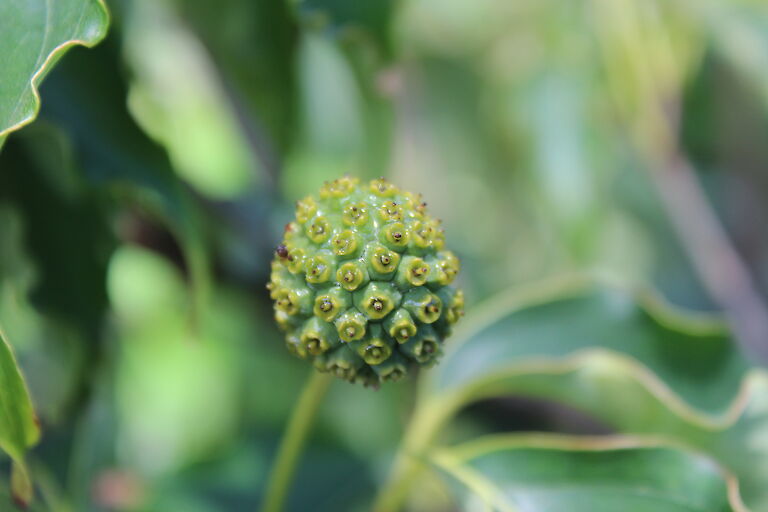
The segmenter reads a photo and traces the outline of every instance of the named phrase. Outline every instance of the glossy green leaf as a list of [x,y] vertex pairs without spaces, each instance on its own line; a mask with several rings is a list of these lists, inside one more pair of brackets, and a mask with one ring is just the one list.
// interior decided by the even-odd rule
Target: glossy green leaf
[[109,19],[103,0],[57,0],[53,2],[40,0],[5,0],[0,5],[0,53],[3,57],[3,70],[0,76],[0,143],[7,134],[31,122],[35,117],[40,107],[40,99],[37,88],[47,71],[68,48],[74,45],[92,46],[100,41],[105,35]]
[[644,371],[650,379],[656,378],[660,391],[700,421],[712,423],[725,413],[736,396],[749,367],[725,329],[715,321],[704,317],[689,317],[676,313],[649,294],[637,293],[616,287],[603,286],[576,279],[554,283],[536,289],[533,296],[522,293],[492,298],[461,325],[442,363],[429,377],[431,392],[441,394],[467,393],[474,398],[483,394],[484,390],[511,375],[547,367],[549,362],[575,358],[608,361],[615,353],[626,360],[625,368],[636,365],[638,375]]
[[24,460],[24,456],[28,448],[34,445],[39,438],[40,434],[26,385],[17,365],[14,355],[1,329],[0,330],[0,448],[7,453],[13,461],[13,467],[11,483],[14,496],[17,501],[24,503],[31,501],[32,495],[32,486]]
[[724,327],[711,319],[675,312],[651,295],[574,279],[537,287],[532,292],[491,299],[487,305],[477,307],[457,333],[441,364],[426,377],[411,431],[404,444],[410,452],[422,450],[458,409],[478,399],[511,394],[543,398],[581,409],[621,432],[670,437],[711,455],[739,478],[746,504],[758,511],[768,506],[768,374],[749,367]]
[[616,437],[584,438],[538,435],[500,435],[476,440],[460,446],[435,451],[430,458],[433,463],[466,487],[470,494],[467,505],[484,505],[486,510],[509,512],[567,511],[572,512],[612,512],[618,510],[637,512],[689,512],[744,511],[735,480],[709,459],[678,448],[637,439]]

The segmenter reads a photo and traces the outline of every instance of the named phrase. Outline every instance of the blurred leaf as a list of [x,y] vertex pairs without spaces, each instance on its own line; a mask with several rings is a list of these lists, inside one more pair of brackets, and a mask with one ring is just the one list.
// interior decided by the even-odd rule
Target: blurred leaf
[[626,0],[591,0],[590,6],[594,19],[593,25],[600,64],[604,69],[604,89],[613,96],[613,108],[630,130],[645,158],[656,159],[675,138],[673,125],[670,121],[670,106],[677,109],[684,83],[700,62],[706,42],[699,27],[688,13],[673,2]]
[[155,0],[145,1],[133,1],[125,22],[126,32],[125,43],[127,58],[136,75],[131,84],[129,103],[132,112],[146,132],[163,144],[168,151],[177,172],[200,192],[214,198],[225,199],[241,196],[248,192],[260,170],[225,92],[213,63],[202,44],[174,11],[173,6]]
[[741,0],[729,2],[721,2],[707,0],[699,2],[685,2],[699,15],[709,30],[716,50],[746,79],[748,84],[763,98],[765,106],[768,107],[768,7],[764,2],[752,0]]
[[0,417],[0,447],[15,460],[23,458],[25,450],[36,443],[40,435],[27,389],[13,354],[2,330],[0,331],[0,403],[3,413]]
[[428,378],[428,389],[435,394],[456,396],[457,391],[470,399],[483,395],[483,390],[524,369],[520,364],[545,364],[550,360],[584,356],[586,351],[618,354],[637,362],[660,379],[670,398],[676,401],[696,421],[713,424],[729,409],[749,368],[724,328],[706,317],[688,317],[667,308],[651,295],[628,292],[619,288],[594,284],[578,279],[553,281],[524,299],[517,293],[491,299],[484,306],[479,306],[463,325],[441,364]]
[[37,279],[31,291],[32,302],[41,311],[77,329],[85,341],[94,344],[101,326],[102,317],[107,305],[105,284],[106,266],[113,239],[106,217],[108,210],[100,198],[82,185],[72,173],[72,163],[65,137],[51,126],[39,123],[11,139],[0,158],[4,172],[0,175],[1,197],[12,202],[21,214],[24,242],[37,270]]
[[109,292],[122,332],[116,386],[117,405],[120,417],[121,460],[130,467],[154,477],[210,455],[231,440],[242,411],[238,393],[243,383],[243,340],[252,339],[243,305],[225,294],[218,294],[200,319],[198,337],[193,344],[185,322],[185,307],[188,300],[178,270],[160,256],[141,248],[124,246],[114,253],[109,270]]
[[93,46],[104,37],[109,20],[106,8],[102,0],[61,0],[54,2],[44,2],[40,0],[5,0],[0,5],[0,52],[3,56],[3,72],[0,76],[0,145],[7,134],[29,123],[35,118],[40,107],[40,100],[37,88],[49,69],[69,47],[78,44]]
[[299,198],[316,190],[323,182],[338,177],[342,172],[351,171],[358,175],[366,160],[365,147],[366,136],[363,110],[364,104],[360,88],[349,62],[337,44],[327,38],[314,34],[307,34],[302,37],[298,51],[298,76],[300,88],[300,110],[301,130],[299,141],[301,145],[288,158],[284,175],[285,196],[293,198]]
[[227,92],[227,96],[254,150],[259,153],[263,170],[274,173],[279,163],[280,155],[292,145],[295,133],[294,118],[295,101],[294,66],[293,54],[296,41],[296,28],[290,12],[289,2],[256,2],[249,0],[225,0],[219,4],[204,0],[177,0],[178,9],[203,42],[220,74],[216,77]]
[[[2,200],[0,204],[0,311],[0,322],[9,338],[13,339],[20,366],[25,371],[26,381],[40,421],[50,429],[59,426],[72,405],[82,379],[84,360],[94,347],[87,344],[82,330],[87,327],[63,313],[61,308],[52,307],[54,296],[43,300],[46,288],[39,280],[53,265],[38,262],[36,253],[31,251],[31,237],[23,218],[21,209]],[[16,140],[33,138],[44,125],[37,123],[18,134],[14,134],[9,144],[9,152],[13,153]],[[93,263],[88,272],[98,272],[98,259],[83,251],[80,257]],[[83,249],[73,245],[61,250],[66,261],[73,250]],[[45,156],[56,158],[57,151],[46,145]],[[84,284],[90,280],[90,273],[79,276]],[[62,292],[63,300],[71,299],[71,295]],[[28,170],[35,173],[40,170],[36,167]],[[57,168],[57,176],[65,175]],[[7,174],[0,182],[7,182]],[[109,248],[109,236],[105,241]]]
[[81,511],[99,511],[104,509],[99,506],[99,479],[106,472],[115,467],[118,431],[118,421],[115,402],[115,374],[114,365],[111,352],[101,366],[94,369],[92,376],[94,383],[90,399],[79,417],[75,426],[66,478],[67,486],[67,497],[72,505],[72,510]]
[[0,412],[0,448],[11,456],[13,463],[11,486],[15,500],[25,504],[30,502],[34,493],[24,459],[25,452],[38,441],[40,434],[27,388],[10,347],[0,328]]
[[365,37],[372,38],[384,52],[390,52],[390,24],[397,0],[371,0],[364,2],[353,0],[293,0],[300,16],[306,24],[317,26],[323,26],[332,33],[344,37]]
[[605,512],[628,509],[633,512],[744,511],[735,480],[707,458],[673,447],[632,438],[574,438],[538,435],[501,435],[483,438],[455,447],[437,450],[431,457],[432,462],[463,484],[472,494],[469,504],[481,503],[489,510],[530,512],[564,510],[571,512]]
[[[165,222],[179,242],[184,256],[195,301],[192,307],[193,319],[198,318],[205,303],[210,283],[207,251],[202,214],[188,191],[174,173],[166,153],[140,130],[126,108],[127,88],[119,68],[120,53],[115,38],[110,37],[101,45],[89,52],[73,52],[66,61],[51,74],[43,89],[50,100],[43,106],[42,115],[65,129],[72,141],[74,157],[88,181],[95,185],[101,185],[130,199],[130,204],[146,208]],[[81,76],[90,76],[89,81],[82,81]]]
[[675,312],[649,294],[633,293],[576,279],[538,287],[527,294],[493,298],[466,319],[441,364],[426,377],[406,446],[415,451],[430,440],[459,408],[477,399],[513,394],[545,398],[583,410],[621,432],[667,436],[712,455],[739,478],[745,502],[756,509],[768,506],[768,374],[749,367],[739,352],[733,340],[719,322]]
[[[19,510],[21,505],[16,499],[16,497],[11,489],[3,485],[0,489],[0,505],[7,507],[3,510]],[[24,512],[51,512],[50,508],[40,501],[37,501],[27,505],[23,508]]]

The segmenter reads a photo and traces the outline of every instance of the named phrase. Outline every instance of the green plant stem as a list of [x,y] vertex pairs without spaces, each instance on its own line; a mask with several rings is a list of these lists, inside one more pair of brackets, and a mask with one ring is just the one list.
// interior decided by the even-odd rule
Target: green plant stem
[[372,507],[373,512],[396,512],[401,508],[408,495],[411,485],[423,468],[423,455],[432,442],[446,418],[450,416],[453,409],[450,403],[431,401],[426,398],[422,397],[417,403],[393,463],[388,480],[385,485],[381,487]]
[[311,375],[307,380],[299,400],[294,409],[282,439],[272,466],[266,488],[265,497],[261,508],[262,512],[280,512],[284,504],[295,470],[298,459],[321,402],[328,389],[332,376],[327,373],[322,373],[312,370]]

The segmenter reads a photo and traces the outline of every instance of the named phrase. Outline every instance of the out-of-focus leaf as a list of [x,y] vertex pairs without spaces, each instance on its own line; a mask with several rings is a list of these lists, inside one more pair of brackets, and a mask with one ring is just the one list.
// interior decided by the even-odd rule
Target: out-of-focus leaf
[[476,440],[459,446],[438,450],[430,456],[433,463],[459,481],[471,494],[468,504],[484,505],[489,510],[528,512],[567,510],[571,512],[609,512],[628,509],[634,512],[687,512],[745,511],[734,478],[726,474],[712,461],[679,448],[633,438],[577,438],[537,435],[500,435]]
[[473,397],[483,393],[479,390],[498,376],[505,378],[507,369],[520,370],[520,363],[531,364],[581,355],[586,351],[616,353],[636,361],[659,378],[670,395],[695,417],[711,423],[726,412],[737,394],[749,367],[727,333],[719,324],[704,317],[688,318],[667,310],[649,295],[636,294],[616,287],[597,285],[576,278],[557,282],[551,289],[544,285],[537,295],[521,302],[518,294],[493,298],[465,321],[444,360],[428,379],[431,391],[445,396],[473,389]]
[[686,2],[700,17],[708,29],[715,47],[728,63],[734,67],[762,97],[768,107],[768,7],[764,2],[752,0],[742,0],[730,2],[720,2],[709,0],[698,2]]
[[37,88],[49,69],[69,47],[79,44],[91,47],[100,41],[105,35],[109,20],[106,8],[102,0],[61,0],[54,2],[45,2],[41,0],[6,0],[0,4],[0,53],[3,57],[3,71],[0,77],[0,147],[7,134],[29,123],[35,118],[40,107],[40,99]]
[[[19,503],[13,493],[12,489],[3,485],[0,489],[0,504],[10,510],[19,509]],[[23,508],[24,512],[50,512],[51,509],[44,504],[40,499],[30,504],[28,504]]]
[[0,417],[0,447],[14,459],[22,458],[26,449],[35,444],[40,435],[27,389],[13,354],[2,330],[0,330],[0,403],[2,407],[3,413]]
[[419,444],[430,438],[460,407],[478,399],[511,394],[533,396],[557,401],[587,412],[622,432],[668,436],[710,454],[739,478],[746,504],[759,509],[768,503],[765,491],[768,473],[768,374],[749,368],[726,329],[713,320],[672,311],[650,295],[633,293],[576,279],[534,289],[533,295],[497,297],[468,317],[441,364],[426,377],[414,423],[427,426],[414,436]]
[[91,396],[75,426],[71,447],[70,463],[67,473],[67,499],[71,502],[72,510],[99,510],[99,478],[115,465],[116,452],[117,422],[114,400],[114,371],[110,353],[101,366],[94,368],[95,375],[90,376],[93,380]]
[[330,31],[341,36],[354,37],[361,35],[365,37],[371,37],[387,52],[390,48],[390,23],[397,0],[372,0],[365,2],[359,2],[355,0],[295,0],[297,12],[306,24],[324,26]]
[[125,46],[128,60],[135,75],[130,89],[129,104],[132,112],[147,133],[163,144],[168,151],[177,173],[189,182],[201,193],[217,199],[230,199],[247,193],[259,171],[258,165],[238,122],[232,104],[228,102],[214,65],[202,44],[165,1],[133,1],[125,19]]
[[[127,88],[118,65],[120,53],[115,38],[110,38],[90,52],[72,52],[68,59],[51,74],[43,89],[50,100],[42,107],[42,116],[64,128],[72,140],[74,158],[91,184],[105,186],[130,198],[132,203],[144,207],[164,221],[178,240],[183,252],[195,301],[192,308],[195,319],[199,316],[207,297],[210,280],[202,214],[188,191],[174,173],[166,153],[140,130],[126,108]],[[81,76],[90,76],[89,81],[82,81]]]
[[290,12],[289,2],[256,2],[249,0],[228,0],[219,4],[204,0],[177,0],[176,4],[186,20],[199,36],[218,68],[222,85],[227,89],[228,96],[253,147],[259,154],[263,170],[273,173],[280,162],[278,155],[293,145],[295,132],[294,69],[294,52],[296,41],[296,28]]
[[589,3],[594,19],[594,27],[598,60],[604,68],[605,82],[603,89],[612,95],[614,109],[631,131],[639,148],[653,163],[674,139],[673,126],[669,121],[668,103],[679,101],[685,81],[699,64],[705,44],[700,28],[685,10],[674,2],[623,0],[614,1],[593,0]]
[[34,445],[39,438],[40,434],[27,388],[10,347],[1,328],[0,331],[0,412],[0,448],[7,453],[13,459],[13,466],[11,482],[12,493],[16,501],[25,504],[31,501],[33,494],[33,490],[27,467],[24,461],[24,456],[28,448]]
[[242,340],[253,339],[253,333],[247,331],[247,316],[238,304],[225,296],[218,296],[200,319],[198,340],[192,344],[185,322],[185,310],[188,301],[179,272],[169,262],[145,249],[123,246],[114,254],[109,271],[109,291],[123,335],[117,372],[116,393],[121,427],[119,444],[125,448],[120,454],[122,462],[144,474],[155,476],[208,456],[231,439],[241,411],[237,393],[243,381]]
[[360,89],[350,64],[337,44],[327,38],[314,34],[308,34],[301,38],[298,55],[298,76],[300,84],[301,128],[299,148],[288,158],[283,179],[287,197],[301,197],[314,191],[325,181],[333,179],[343,172],[350,171],[356,174],[360,172],[366,159],[365,150],[366,135],[363,113],[364,105]]
[[4,171],[0,177],[0,197],[13,203],[21,215],[25,247],[36,266],[37,274],[31,293],[32,303],[42,312],[78,330],[84,340],[92,344],[97,339],[106,305],[106,289],[104,284],[107,260],[112,247],[112,235],[106,218],[108,211],[103,202],[72,175],[71,159],[61,133],[44,124],[37,124],[28,130],[15,135],[0,156],[0,163]]

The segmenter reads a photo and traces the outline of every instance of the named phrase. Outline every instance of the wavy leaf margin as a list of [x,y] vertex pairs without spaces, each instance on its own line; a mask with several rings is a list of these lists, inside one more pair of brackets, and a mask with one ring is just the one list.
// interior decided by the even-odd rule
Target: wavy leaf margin
[[518,512],[517,509],[508,507],[506,503],[499,503],[495,496],[500,494],[492,483],[472,469],[465,467],[464,463],[470,459],[493,451],[519,448],[524,449],[542,449],[578,452],[601,452],[631,449],[649,449],[658,448],[675,450],[692,457],[704,459],[713,465],[724,481],[728,502],[735,512],[749,512],[740,495],[738,480],[733,474],[709,457],[666,439],[644,436],[618,435],[589,437],[534,433],[536,434],[498,434],[486,436],[454,446],[437,448],[429,453],[427,457],[432,465],[444,471],[468,487],[475,486],[480,492],[481,499],[501,510],[511,512]]
[[41,99],[39,91],[39,87],[42,80],[45,75],[60,57],[70,48],[78,45],[90,48],[99,43],[106,35],[110,20],[110,14],[104,0],[89,0],[94,2],[100,8],[102,19],[99,30],[92,39],[69,39],[59,44],[51,50],[39,67],[31,77],[22,94],[25,95],[31,90],[33,97],[32,112],[23,116],[21,120],[17,121],[9,126],[4,128],[0,128],[0,148],[6,136],[12,132],[16,131],[33,122],[39,113],[41,105]]

